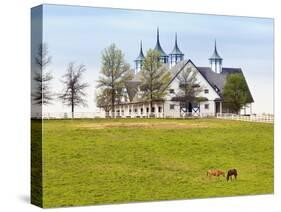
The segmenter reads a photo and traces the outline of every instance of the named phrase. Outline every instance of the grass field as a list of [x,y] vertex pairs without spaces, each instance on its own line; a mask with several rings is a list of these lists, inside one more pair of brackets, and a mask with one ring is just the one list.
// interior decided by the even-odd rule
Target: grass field
[[[155,119],[126,119],[108,120],[98,119],[96,120],[44,120],[43,128],[43,207],[50,207],[114,203],[177,199],[196,198],[273,193],[273,124],[243,122],[212,119],[203,119],[181,120],[171,119],[167,120]],[[209,180],[206,175],[208,169],[225,169],[236,168],[239,174],[237,181],[228,182],[223,178]]]

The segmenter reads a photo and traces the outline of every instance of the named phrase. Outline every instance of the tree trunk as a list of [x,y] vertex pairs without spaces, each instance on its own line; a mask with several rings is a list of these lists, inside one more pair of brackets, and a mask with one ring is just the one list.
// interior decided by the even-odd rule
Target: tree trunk
[[115,118],[115,92],[113,88],[112,93],[112,118]]
[[150,117],[152,117],[152,111],[153,99],[152,100],[153,97],[151,92],[150,97]]
[[71,96],[72,94],[71,101],[71,108],[72,116],[72,120],[74,117],[74,92],[72,89],[72,93]]
[[72,110],[72,120],[74,117],[74,103],[72,99],[71,112]]
[[152,109],[153,103],[151,99],[150,104],[150,117],[152,117]]

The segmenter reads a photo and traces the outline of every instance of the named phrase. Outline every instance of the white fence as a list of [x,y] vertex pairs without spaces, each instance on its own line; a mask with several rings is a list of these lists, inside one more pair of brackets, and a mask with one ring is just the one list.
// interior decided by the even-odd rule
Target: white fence
[[73,118],[78,119],[87,119],[85,118],[91,119],[96,118],[100,118],[102,117],[101,114],[93,112],[74,112],[72,117],[72,113],[70,112],[43,112],[41,116],[41,113],[34,113],[32,114],[32,118],[36,118],[40,119],[41,117],[44,119],[69,119]]
[[[223,113],[221,114],[219,113],[215,115],[214,113],[201,113],[200,115],[188,114],[182,115],[179,117],[178,115],[164,116],[164,118],[207,118],[209,117],[221,119],[236,120],[240,121],[257,122],[274,123],[274,115],[267,114],[245,115],[240,115],[228,113]],[[34,113],[32,114],[32,118],[36,118],[40,119],[42,115],[43,119],[71,119],[73,118],[76,119],[89,119],[100,118],[104,118],[105,114],[98,112],[75,112],[72,118],[72,113],[70,112],[46,112],[41,115],[41,113]],[[130,117],[122,117],[125,118],[147,118],[149,117],[141,116],[134,116]],[[157,116],[154,118],[163,118],[163,116]]]
[[217,114],[216,117],[220,119],[238,120],[239,121],[256,122],[273,123],[274,123],[274,115],[268,114],[264,114],[246,115],[240,115],[228,113],[223,113],[221,114]]

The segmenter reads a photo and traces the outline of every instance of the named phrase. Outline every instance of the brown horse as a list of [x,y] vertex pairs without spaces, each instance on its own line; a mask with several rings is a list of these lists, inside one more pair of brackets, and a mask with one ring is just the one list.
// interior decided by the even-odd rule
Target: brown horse
[[227,180],[228,182],[230,178],[231,180],[232,182],[232,176],[236,177],[235,178],[236,181],[236,179],[238,174],[236,169],[232,169],[228,170],[227,176]]
[[207,173],[207,177],[208,175],[210,180],[211,178],[211,176],[215,176],[219,177],[221,174],[224,178],[225,176],[225,172],[221,170],[208,170]]

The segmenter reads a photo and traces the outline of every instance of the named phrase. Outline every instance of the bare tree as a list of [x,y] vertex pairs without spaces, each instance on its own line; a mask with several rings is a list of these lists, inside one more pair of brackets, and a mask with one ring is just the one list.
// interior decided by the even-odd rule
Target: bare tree
[[171,78],[170,73],[167,69],[160,61],[160,53],[157,51],[150,49],[149,49],[145,58],[144,63],[143,69],[141,72],[141,83],[140,88],[143,92],[143,99],[150,102],[150,112],[152,116],[152,109],[153,101],[157,100],[161,100],[167,93],[168,84]]
[[47,44],[44,44],[44,43],[39,45],[37,54],[35,58],[35,62],[36,70],[34,73],[34,77],[33,78],[35,84],[35,88],[33,88],[34,92],[32,93],[32,97],[35,105],[36,104],[41,105],[45,105],[50,104],[53,99],[53,94],[51,91],[50,82],[53,78],[52,74],[51,72],[46,70],[47,66],[49,66],[51,62],[51,58],[48,54],[48,48]]
[[121,97],[122,92],[120,92],[124,87],[125,89],[125,83],[127,80],[132,78],[131,72],[129,71],[130,67],[128,63],[125,62],[124,57],[124,56],[121,50],[117,48],[115,44],[112,44],[102,52],[102,67],[100,72],[101,74],[98,81],[97,82],[97,88],[102,88],[100,89],[106,90],[106,95],[110,95],[110,97],[106,97],[106,98],[111,100],[111,112],[113,119],[115,116],[115,105]]
[[86,96],[85,89],[89,86],[88,83],[83,83],[82,80],[83,73],[86,71],[85,65],[83,64],[77,66],[76,67],[72,61],[68,66],[66,73],[63,77],[62,83],[64,84],[64,89],[60,96],[59,94],[59,99],[61,99],[63,103],[69,106],[71,106],[72,118],[74,118],[74,112],[75,106],[83,105],[84,107],[87,106],[87,102],[85,98]]
[[201,102],[201,98],[197,96],[202,90],[204,88],[202,88],[197,80],[197,73],[194,71],[189,67],[181,71],[176,77],[179,83],[179,89],[176,95],[172,100],[181,102],[181,108],[184,112],[188,112],[191,104],[197,102]]
[[101,89],[99,93],[96,96],[96,103],[99,108],[103,108],[106,114],[106,116],[108,116],[111,109],[111,102],[112,104],[111,95],[111,90],[109,89]]

